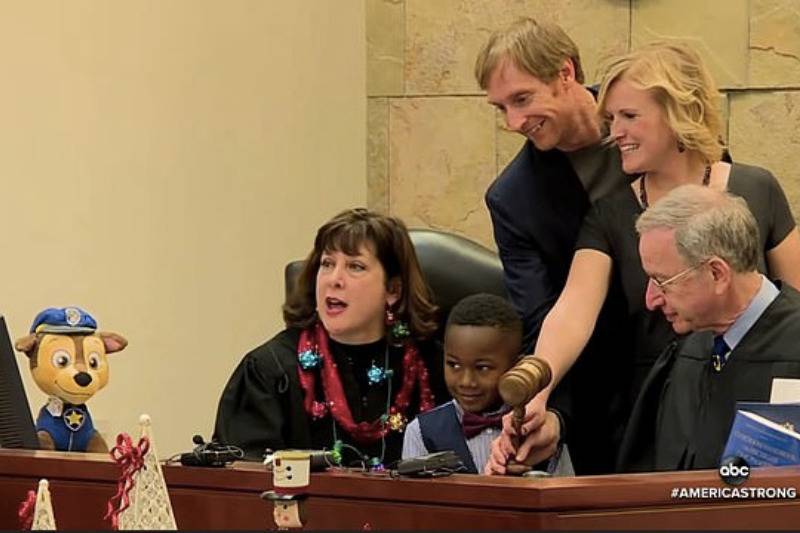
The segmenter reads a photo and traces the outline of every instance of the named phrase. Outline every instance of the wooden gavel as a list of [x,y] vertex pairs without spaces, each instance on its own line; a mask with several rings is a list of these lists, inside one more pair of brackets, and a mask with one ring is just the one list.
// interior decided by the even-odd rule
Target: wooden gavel
[[[548,386],[552,378],[552,372],[547,362],[542,359],[530,355],[523,358],[500,378],[498,385],[499,394],[507,405],[513,408],[512,417],[515,434],[512,440],[515,449],[519,449],[521,430],[525,415],[525,406],[535,395]],[[532,469],[528,465],[519,463],[512,459],[507,465],[506,471],[510,475],[520,475]]]

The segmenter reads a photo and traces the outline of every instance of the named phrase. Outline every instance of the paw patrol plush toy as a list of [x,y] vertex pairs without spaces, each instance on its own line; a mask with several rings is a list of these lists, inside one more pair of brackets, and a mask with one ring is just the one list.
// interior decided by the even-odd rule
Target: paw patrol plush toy
[[101,435],[94,428],[91,417],[85,403],[108,382],[108,367],[106,355],[124,349],[128,341],[118,334],[97,331],[97,324],[90,314],[76,307],[62,308],[48,308],[37,315],[30,330],[30,334],[16,341],[16,349],[25,353],[29,358],[32,375],[38,387],[50,396],[48,402],[40,411],[36,425],[38,438],[42,449],[70,451],[107,452],[108,448]]

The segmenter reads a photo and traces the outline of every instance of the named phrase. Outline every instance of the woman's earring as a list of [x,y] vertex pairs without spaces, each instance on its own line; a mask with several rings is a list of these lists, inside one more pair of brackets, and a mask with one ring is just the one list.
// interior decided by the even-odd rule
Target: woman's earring
[[410,336],[410,331],[407,324],[403,321],[398,319],[397,318],[387,304],[385,319],[385,324],[389,330],[390,342],[396,346],[401,346],[406,338]]
[[680,153],[681,153],[685,152],[686,148],[685,144],[680,140],[678,140],[677,143],[677,148]]

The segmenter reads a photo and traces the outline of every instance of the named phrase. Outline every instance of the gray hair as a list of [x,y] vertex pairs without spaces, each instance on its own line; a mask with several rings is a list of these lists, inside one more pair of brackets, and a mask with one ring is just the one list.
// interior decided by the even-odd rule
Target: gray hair
[[736,272],[740,273],[756,271],[759,255],[759,230],[755,219],[743,198],[724,192],[697,185],[684,185],[674,189],[644,212],[636,222],[636,230],[640,235],[655,229],[675,229],[675,245],[679,253],[689,266],[696,266],[714,256],[721,258]]

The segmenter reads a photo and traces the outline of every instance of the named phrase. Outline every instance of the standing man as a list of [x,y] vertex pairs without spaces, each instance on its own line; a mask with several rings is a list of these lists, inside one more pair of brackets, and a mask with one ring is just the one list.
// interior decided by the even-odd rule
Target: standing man
[[[527,138],[519,153],[490,186],[485,198],[492,218],[495,239],[504,268],[506,285],[513,304],[523,319],[525,353],[531,353],[544,319],[565,285],[581,221],[592,202],[628,182],[621,169],[618,151],[601,143],[606,134],[596,109],[595,92],[583,85],[584,79],[577,46],[558,25],[526,18],[492,35],[476,60],[475,75],[489,102],[504,114],[508,128]],[[613,334],[614,318],[622,301],[613,286],[591,342],[551,399],[557,411],[549,411],[545,419],[532,422],[536,448],[544,453],[555,449],[557,441],[567,435],[576,473],[605,473],[613,471],[616,439],[621,436],[623,400],[619,375],[611,375],[601,358],[625,356],[630,353]]]

